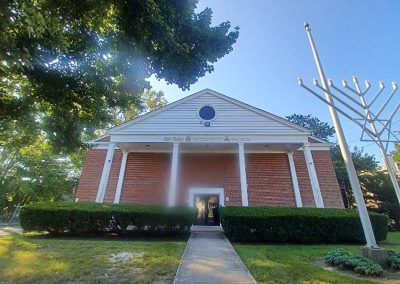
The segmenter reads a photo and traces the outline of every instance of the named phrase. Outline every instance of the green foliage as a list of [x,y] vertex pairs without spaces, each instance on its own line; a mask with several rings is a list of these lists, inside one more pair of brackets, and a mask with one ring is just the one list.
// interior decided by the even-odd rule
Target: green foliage
[[[7,220],[17,204],[24,204],[37,201],[49,201],[72,200],[73,192],[77,185],[80,172],[84,158],[86,148],[79,148],[65,155],[57,154],[53,147],[42,132],[36,130],[37,122],[32,118],[25,121],[0,121],[0,209],[0,220]],[[127,112],[114,107],[114,117],[113,124],[120,124],[133,117],[160,107],[164,106],[167,102],[162,92],[148,90],[141,95],[140,110],[133,107]],[[105,134],[98,130],[98,135]]]
[[330,126],[328,123],[320,121],[317,117],[312,116],[311,114],[307,115],[295,114],[293,114],[289,116],[286,116],[286,119],[293,123],[294,123],[305,128],[309,129],[312,136],[328,141],[335,133],[334,127]]
[[73,158],[58,155],[54,154],[52,146],[47,142],[42,134],[31,137],[32,141],[26,141],[22,133],[18,131],[21,129],[18,124],[14,123],[9,125],[0,134],[2,144],[0,146],[0,209],[0,220],[7,220],[17,204],[24,204],[37,201],[64,200],[72,200],[73,191],[78,182],[79,172],[79,168],[75,160],[81,160],[83,151],[76,151]]
[[24,231],[47,231],[51,233],[90,234],[123,233],[135,235],[162,236],[185,236],[190,232],[190,228],[195,217],[195,210],[187,208],[167,208],[155,206],[135,205],[123,205],[71,202],[49,202],[27,205],[21,209],[20,218],[20,222]]
[[398,143],[395,144],[395,149],[392,154],[393,156],[393,160],[397,162],[399,162],[400,160],[400,144]]
[[[393,222],[391,226],[394,229],[400,229],[400,208],[392,183],[388,174],[380,169],[374,155],[370,155],[359,149],[355,147],[351,154],[357,173],[366,204],[369,210],[388,215]],[[349,206],[352,207],[355,205],[351,188],[344,162],[338,146],[334,146],[331,151],[332,157],[337,178],[345,187],[347,196],[349,199]]]
[[205,74],[213,71],[213,64],[232,51],[232,46],[238,38],[238,28],[231,30],[230,22],[224,22],[216,26],[211,26],[212,10],[208,8],[199,12],[195,12],[197,0],[165,1],[161,0],[145,1],[131,0],[65,1],[41,0],[11,0],[0,2],[0,82],[0,121],[22,121],[29,117],[45,135],[57,151],[69,152],[81,146],[82,137],[92,137],[95,130],[109,127],[113,120],[113,109],[118,108],[124,111],[133,108],[140,109],[140,94],[146,89],[150,89],[148,78],[153,75],[183,89],[187,89]]
[[[368,171],[372,171],[377,169],[378,163],[374,157],[376,156],[365,153],[363,149],[359,149],[355,146],[352,152],[351,151],[351,156],[355,167],[358,174],[362,172]],[[341,154],[340,149],[338,145],[332,148],[331,153],[334,164],[335,169],[338,175],[342,179],[348,179],[346,170],[343,158]]]
[[390,267],[396,270],[400,270],[400,253],[398,252],[392,251],[394,250],[389,250],[388,253],[389,254],[388,261]]
[[383,270],[381,266],[373,262],[373,261],[358,254],[354,254],[352,255],[347,251],[341,248],[339,248],[330,252],[324,257],[324,261],[328,264],[334,266],[338,266],[344,269],[354,270],[355,272],[360,274],[367,275],[378,276],[383,274]]
[[[223,207],[221,210],[221,221],[226,235],[231,241],[250,242],[281,242],[314,243],[324,242],[328,243],[339,242],[361,243],[365,242],[364,236],[357,210],[323,208],[325,209],[313,208],[276,208],[254,207]],[[385,215],[374,213],[370,213],[370,217],[374,231],[376,240],[381,241],[386,239],[388,228],[388,219]]]

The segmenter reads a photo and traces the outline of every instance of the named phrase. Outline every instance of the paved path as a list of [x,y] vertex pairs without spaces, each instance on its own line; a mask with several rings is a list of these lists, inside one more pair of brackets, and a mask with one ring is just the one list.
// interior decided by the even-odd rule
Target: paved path
[[14,233],[22,233],[22,228],[19,226],[10,226],[4,223],[0,223],[0,237],[3,236]]
[[174,284],[187,283],[256,283],[256,282],[224,234],[220,227],[210,227],[194,226],[176,275],[174,280]]

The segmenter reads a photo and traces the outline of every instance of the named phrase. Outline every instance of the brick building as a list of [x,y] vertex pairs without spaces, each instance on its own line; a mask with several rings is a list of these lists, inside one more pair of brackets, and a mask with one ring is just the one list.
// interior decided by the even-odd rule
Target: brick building
[[206,89],[113,128],[103,137],[93,142],[93,147],[87,153],[76,195],[79,201],[89,201],[130,204],[147,204],[195,206],[199,208],[205,204],[216,206],[221,205],[252,206],[331,207],[344,208],[329,150],[332,145],[321,140],[310,137],[308,130],[291,123],[284,119],[211,90]]

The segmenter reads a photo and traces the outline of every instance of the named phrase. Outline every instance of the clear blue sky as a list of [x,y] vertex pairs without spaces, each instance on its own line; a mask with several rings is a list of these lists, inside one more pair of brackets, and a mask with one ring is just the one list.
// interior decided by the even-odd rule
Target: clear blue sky
[[[343,78],[351,82],[351,77],[354,73],[362,82],[366,79],[370,80],[375,91],[379,80],[383,80],[387,85],[386,96],[393,80],[400,83],[400,1],[394,0],[282,0],[234,1],[200,0],[198,6],[199,11],[209,6],[213,11],[213,24],[229,20],[233,26],[240,26],[240,35],[237,43],[233,46],[234,50],[215,64],[215,71],[202,78],[188,91],[184,92],[174,85],[167,85],[164,81],[151,80],[154,89],[164,91],[169,103],[205,88],[209,88],[283,117],[293,113],[312,114],[324,121],[332,123],[327,106],[309,94],[297,84],[297,77],[301,76],[308,85],[312,85],[311,79],[318,76],[309,43],[303,25],[305,21],[309,22],[327,75],[339,84]],[[342,119],[347,139],[351,147],[356,146],[363,147],[366,152],[373,154],[380,160],[377,148],[374,144],[358,142],[360,131],[343,117]],[[395,119],[394,127],[400,130],[400,114]],[[400,91],[396,99],[400,99]],[[395,99],[391,104],[394,108]]]

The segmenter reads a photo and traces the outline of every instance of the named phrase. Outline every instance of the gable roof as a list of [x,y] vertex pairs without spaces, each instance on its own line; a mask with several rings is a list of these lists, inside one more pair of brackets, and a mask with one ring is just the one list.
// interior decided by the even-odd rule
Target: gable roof
[[296,133],[309,134],[309,130],[280,117],[245,103],[222,94],[217,92],[210,89],[205,89],[193,94],[160,108],[137,117],[120,125],[114,127],[108,130],[108,133],[111,134],[128,129],[139,123],[139,122],[153,118],[162,113],[172,109],[176,109],[186,103],[193,101],[202,96],[212,96],[219,99],[241,108],[247,111],[274,122],[286,127]]

